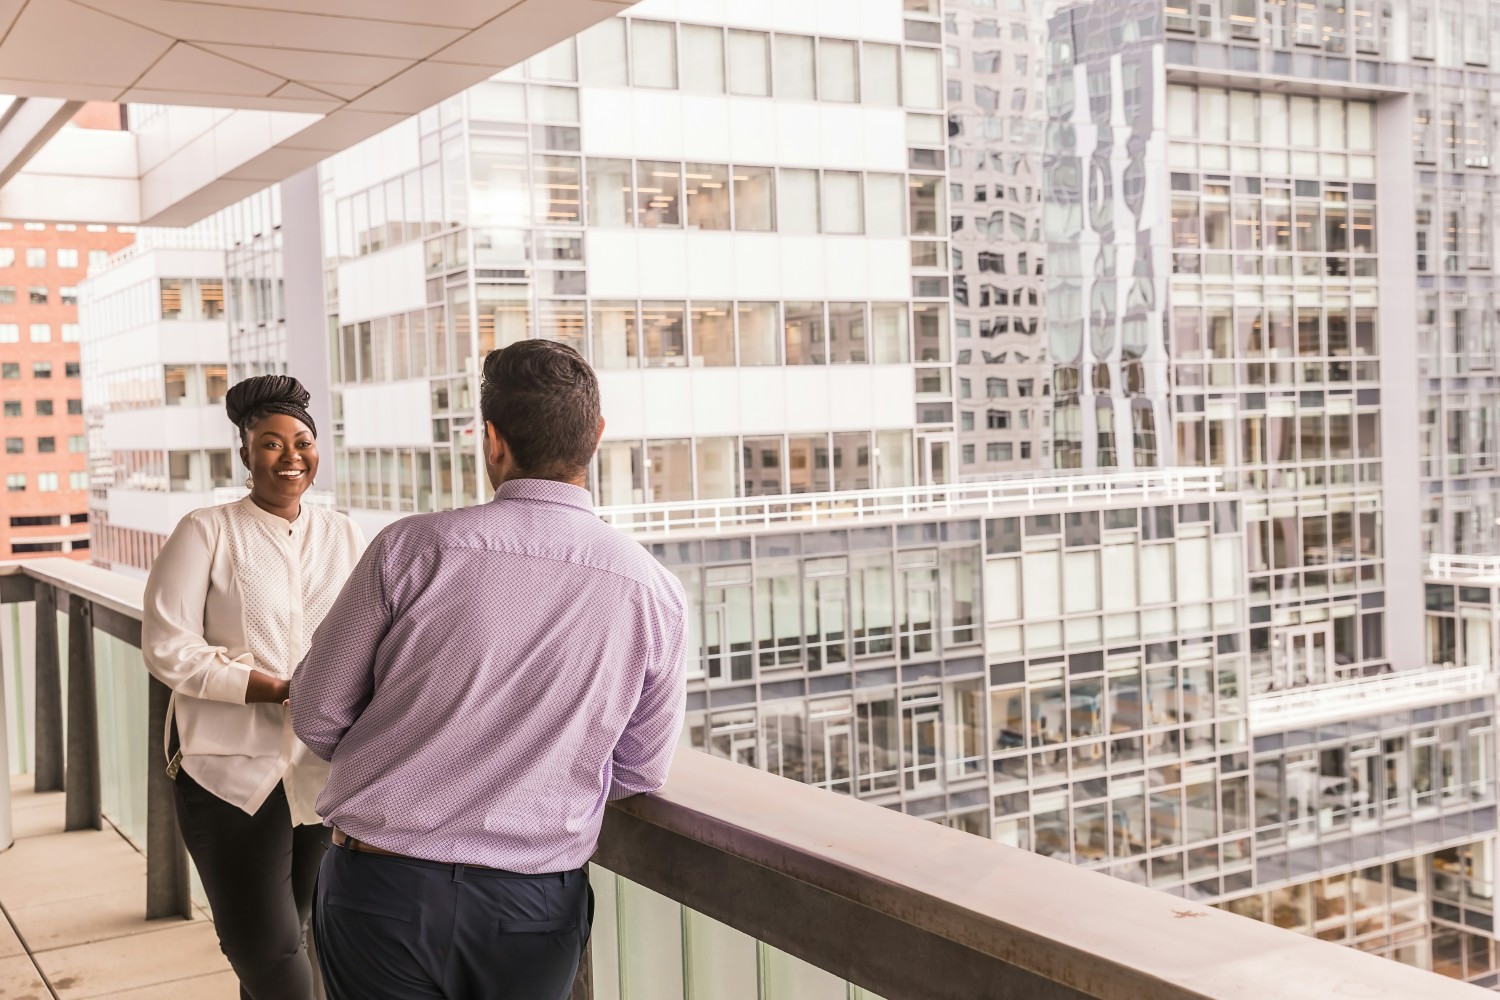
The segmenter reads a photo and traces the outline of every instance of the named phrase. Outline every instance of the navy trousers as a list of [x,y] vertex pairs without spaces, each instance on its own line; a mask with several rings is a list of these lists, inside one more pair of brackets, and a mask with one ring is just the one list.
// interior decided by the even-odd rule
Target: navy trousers
[[378,855],[332,846],[323,859],[315,895],[313,924],[317,956],[328,1000],[567,1000],[592,922],[592,894],[585,869],[546,875],[526,875]]

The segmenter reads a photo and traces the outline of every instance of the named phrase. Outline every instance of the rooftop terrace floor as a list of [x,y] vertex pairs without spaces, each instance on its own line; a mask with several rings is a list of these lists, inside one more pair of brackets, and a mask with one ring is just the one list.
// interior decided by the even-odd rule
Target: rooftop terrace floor
[[15,844],[0,854],[0,990],[4,1000],[148,1000],[235,1000],[239,994],[236,980],[218,947],[212,923],[201,910],[192,922],[176,918],[147,921],[143,918],[146,883],[146,857],[106,823],[104,831],[64,832],[64,794],[32,792],[32,775],[11,777]]

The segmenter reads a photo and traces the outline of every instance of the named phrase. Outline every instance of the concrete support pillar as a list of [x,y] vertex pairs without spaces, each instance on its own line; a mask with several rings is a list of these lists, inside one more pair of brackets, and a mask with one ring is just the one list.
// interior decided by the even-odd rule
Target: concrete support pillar
[[35,632],[34,700],[35,720],[35,762],[34,787],[36,792],[51,792],[64,790],[64,731],[57,626],[57,594],[52,587],[37,582],[34,588]]
[[90,602],[73,595],[70,600],[69,613],[68,687],[65,830],[102,829],[98,719],[93,650],[93,609]]
[[172,779],[167,775],[162,743],[171,693],[169,687],[152,677],[149,681],[147,741],[147,920],[168,917],[193,917],[188,859],[176,819]]

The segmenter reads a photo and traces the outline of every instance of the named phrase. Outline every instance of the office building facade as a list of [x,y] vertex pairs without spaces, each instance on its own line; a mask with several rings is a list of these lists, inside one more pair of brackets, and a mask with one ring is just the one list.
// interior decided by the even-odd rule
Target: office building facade
[[942,18],[946,82],[950,216],[960,473],[965,478],[1051,468],[1051,384],[1044,317],[1046,238],[1043,228],[1042,148],[1046,114],[1043,102],[1045,21],[1041,4],[998,4],[990,0],[950,0],[941,7],[933,0],[924,13]]
[[218,227],[213,222],[185,230],[140,230],[136,242],[90,275],[81,290],[82,355],[85,375],[83,398],[90,425],[88,498],[95,564],[132,575],[144,576],[168,536],[185,513],[214,503],[214,490],[233,486],[244,479],[237,455],[235,435],[224,415],[223,402],[228,386],[223,244]]
[[1422,590],[1424,556],[1444,533],[1468,546],[1483,535],[1443,497],[1474,490],[1466,459],[1447,460],[1435,426],[1453,428],[1447,451],[1465,450],[1484,422],[1462,410],[1488,376],[1442,380],[1435,369],[1452,362],[1436,338],[1447,291],[1488,288],[1461,253],[1431,260],[1424,184],[1467,189],[1464,173],[1437,180],[1421,136],[1436,69],[1410,34],[1430,12],[1422,4],[1317,8],[1100,2],[1063,7],[1048,22],[1047,144],[1048,328],[1055,368],[1054,457],[1058,466],[1097,469],[1172,465],[1222,468],[1245,506],[1249,671],[1256,799],[1254,889],[1220,901],[1235,911],[1491,986],[1495,983],[1490,894],[1495,840],[1491,792],[1451,822],[1445,810],[1493,768],[1492,652],[1451,657],[1442,636],[1456,634],[1461,615],[1417,621],[1424,608],[1454,608],[1452,584]]
[[133,240],[131,227],[13,220],[0,222],[0,412],[0,429],[5,441],[0,467],[4,480],[5,514],[0,519],[0,559],[66,555],[87,560],[89,549],[86,440],[79,344],[78,289],[89,269]]

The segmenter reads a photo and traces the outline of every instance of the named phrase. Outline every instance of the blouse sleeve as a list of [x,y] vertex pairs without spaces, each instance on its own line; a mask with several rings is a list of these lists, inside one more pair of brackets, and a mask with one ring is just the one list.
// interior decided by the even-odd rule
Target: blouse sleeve
[[202,699],[244,704],[254,659],[248,652],[231,660],[225,647],[209,643],[203,636],[204,607],[210,584],[215,537],[205,519],[191,515],[183,518],[161,550],[148,577],[143,597],[142,653],[149,672],[178,693]]

